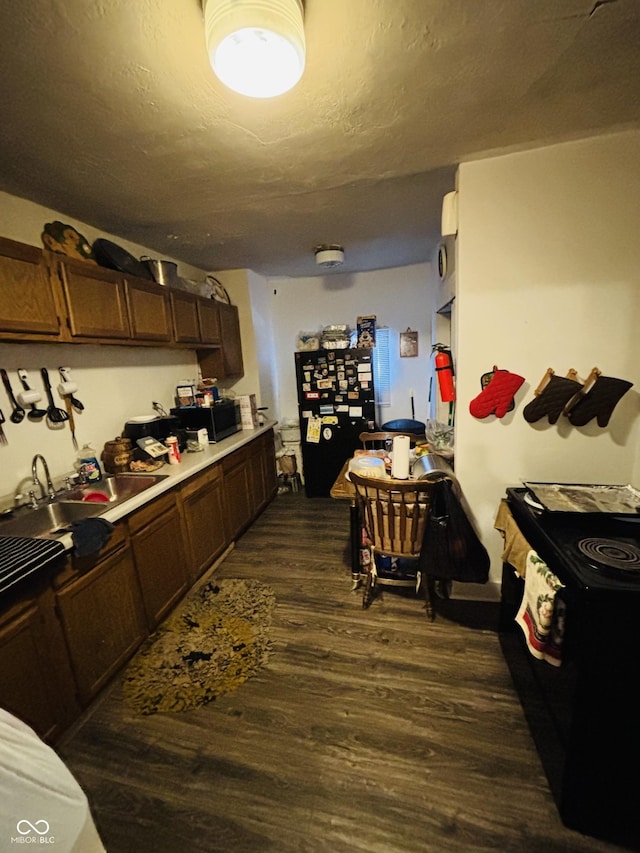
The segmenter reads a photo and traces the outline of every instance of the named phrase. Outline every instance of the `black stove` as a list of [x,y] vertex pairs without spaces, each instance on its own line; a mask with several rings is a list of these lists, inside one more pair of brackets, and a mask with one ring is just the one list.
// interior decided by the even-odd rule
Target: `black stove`
[[583,589],[636,592],[640,594],[640,516],[620,516],[603,513],[554,512],[534,507],[527,489],[507,489],[507,498],[512,514],[526,539],[565,584],[574,584]]
[[638,629],[640,597],[640,516],[554,511],[536,508],[528,489],[507,489],[507,502],[516,523],[526,540],[565,586],[556,593],[564,606],[564,635],[561,666],[555,668],[531,655],[513,618],[522,599],[524,583],[507,564],[503,567],[500,641],[563,822],[578,831],[640,850],[640,783],[637,770],[640,765],[640,736],[635,689],[640,668],[640,633]]

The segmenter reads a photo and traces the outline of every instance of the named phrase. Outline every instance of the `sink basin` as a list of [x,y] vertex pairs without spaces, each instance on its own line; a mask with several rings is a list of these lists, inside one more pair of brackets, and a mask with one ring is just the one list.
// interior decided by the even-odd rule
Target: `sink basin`
[[98,515],[105,510],[102,504],[88,503],[78,504],[55,502],[41,505],[37,508],[22,507],[18,510],[8,519],[0,522],[0,536],[35,538],[49,538],[66,531],[69,525],[76,521]]
[[95,503],[98,512],[106,510],[108,505],[113,506],[133,497],[144,491],[167,477],[169,475],[153,474],[133,474],[118,474],[109,476],[98,482],[81,485],[69,491],[61,492],[58,496],[58,501],[65,504],[80,502],[87,504]]

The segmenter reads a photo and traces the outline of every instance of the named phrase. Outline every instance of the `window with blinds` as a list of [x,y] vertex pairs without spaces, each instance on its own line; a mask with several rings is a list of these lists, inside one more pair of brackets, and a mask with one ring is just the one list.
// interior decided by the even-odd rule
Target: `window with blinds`
[[375,346],[373,352],[373,367],[374,387],[377,406],[388,407],[391,405],[391,382],[390,359],[390,329],[387,327],[378,327],[376,331]]

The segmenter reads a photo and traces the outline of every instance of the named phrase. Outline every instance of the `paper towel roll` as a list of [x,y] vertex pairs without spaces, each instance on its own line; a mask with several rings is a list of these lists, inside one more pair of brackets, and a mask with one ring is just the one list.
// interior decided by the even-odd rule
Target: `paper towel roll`
[[410,440],[408,436],[400,435],[393,439],[392,477],[396,479],[408,479],[409,475],[410,451]]

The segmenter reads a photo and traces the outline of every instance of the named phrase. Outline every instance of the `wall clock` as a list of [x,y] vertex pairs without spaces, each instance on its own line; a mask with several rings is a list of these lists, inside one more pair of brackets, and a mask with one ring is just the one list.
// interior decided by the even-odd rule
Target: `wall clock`
[[440,280],[444,280],[446,276],[447,268],[447,255],[446,246],[443,244],[438,247],[438,257],[437,261],[438,265],[438,273]]

